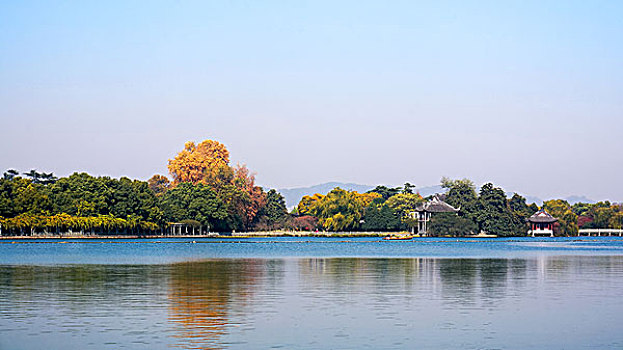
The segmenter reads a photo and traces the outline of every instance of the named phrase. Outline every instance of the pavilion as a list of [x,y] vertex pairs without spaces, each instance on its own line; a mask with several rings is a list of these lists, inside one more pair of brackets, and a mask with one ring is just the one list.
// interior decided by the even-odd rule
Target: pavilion
[[[435,194],[430,201],[420,204],[416,207],[414,212],[411,213],[411,217],[417,219],[417,233],[421,235],[428,235],[428,224],[431,219],[432,213],[443,213],[448,212],[457,213],[460,209],[452,206],[444,201],[446,195]],[[415,231],[415,226],[412,230],[412,232]]]
[[539,235],[548,235],[553,238],[554,234],[554,223],[559,221],[543,209],[541,209],[525,220],[530,223],[530,229],[527,234],[533,237]]
[[[204,228],[201,223],[195,220],[184,220],[180,222],[175,222],[169,223],[169,227],[168,229],[170,235],[202,235],[204,231]],[[209,233],[209,225],[207,229]]]

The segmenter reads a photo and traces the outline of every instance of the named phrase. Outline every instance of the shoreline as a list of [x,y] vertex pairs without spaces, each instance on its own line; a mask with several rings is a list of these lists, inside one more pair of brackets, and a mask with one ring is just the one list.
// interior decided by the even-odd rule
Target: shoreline
[[158,239],[181,238],[185,239],[202,238],[220,239],[261,238],[302,237],[348,238],[365,237],[376,237],[381,238],[391,236],[409,236],[415,239],[420,238],[455,238],[459,239],[482,238],[517,238],[525,236],[499,237],[495,235],[481,234],[460,237],[450,236],[444,236],[434,237],[415,235],[405,232],[333,232],[311,231],[259,231],[257,232],[230,232],[221,234],[217,233],[212,233],[197,235],[129,235],[78,235],[74,234],[68,235],[46,235],[24,236],[0,236],[0,241],[21,240],[25,241],[34,240],[61,240],[68,239],[91,240],[111,240],[115,239],[119,240],[134,239]]
[[198,235],[111,235],[46,235],[24,236],[0,236],[0,241],[5,240],[26,240],[69,239],[145,239],[176,238],[204,238],[227,239],[252,238],[289,237],[376,237],[383,237],[397,234],[394,232],[327,232],[303,231],[273,231],[271,232],[235,232],[223,234],[213,233]]

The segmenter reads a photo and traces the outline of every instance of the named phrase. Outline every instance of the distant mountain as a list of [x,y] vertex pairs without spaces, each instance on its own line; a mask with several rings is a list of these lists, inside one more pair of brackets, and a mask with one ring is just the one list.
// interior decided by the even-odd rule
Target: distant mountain
[[[370,185],[336,182],[330,182],[308,187],[288,188],[280,189],[276,190],[284,196],[286,202],[286,206],[290,209],[298,205],[303,196],[310,195],[317,193],[325,195],[333,189],[339,187],[345,190],[356,191],[360,193],[364,193],[376,187],[376,185]],[[439,185],[433,186],[414,189],[424,197],[432,195],[436,193],[442,193],[446,191]]]
[[434,185],[436,186],[431,186],[419,188],[415,188],[415,192],[419,193],[422,197],[427,197],[437,193],[444,193],[447,191],[440,185]]
[[[565,200],[572,205],[578,203],[586,203],[593,204],[597,201],[587,198],[586,196],[581,196],[574,195],[566,197],[559,199]],[[520,193],[524,198],[525,196],[527,204],[535,203],[540,206],[543,204],[543,200],[541,198],[534,196],[524,195]],[[508,198],[513,196],[514,192],[507,192],[506,194]],[[551,198],[554,199],[558,199],[560,198]]]
[[566,198],[565,199],[572,205],[578,203],[585,203],[592,204],[596,203],[596,201],[588,198],[585,196],[581,196],[573,195]]
[[[284,197],[286,202],[286,206],[291,209],[297,205],[303,196],[310,195],[317,193],[325,195],[334,188],[339,187],[346,190],[364,193],[376,187],[376,185],[370,185],[350,183],[334,182],[329,182],[307,187],[288,188],[277,189]],[[436,193],[444,193],[445,189],[438,185],[414,189],[424,197],[430,196]],[[573,195],[562,199],[566,200],[572,205],[579,202],[586,203],[595,203],[597,202],[584,196]],[[525,197],[528,204],[535,203],[541,207],[543,201],[541,198],[534,196],[520,194]],[[506,192],[508,198],[512,197],[514,192]]]
[[295,207],[300,201],[303,196],[319,193],[325,195],[333,189],[339,187],[345,190],[354,191],[361,193],[367,192],[375,187],[375,186],[350,183],[333,182],[329,182],[308,187],[302,187],[276,190],[284,196],[286,203],[286,207],[291,208]]
[[[526,199],[526,203],[529,204],[535,203],[539,206],[541,206],[543,202],[543,201],[541,198],[534,196],[525,195],[521,193],[517,193]],[[505,193],[507,197],[508,198],[510,199],[516,192],[508,191]]]

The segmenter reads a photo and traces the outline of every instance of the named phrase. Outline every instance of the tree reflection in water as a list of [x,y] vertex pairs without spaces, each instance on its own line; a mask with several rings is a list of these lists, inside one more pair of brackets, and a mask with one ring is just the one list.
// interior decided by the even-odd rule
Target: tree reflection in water
[[[502,348],[510,342],[518,347],[531,347],[523,335],[531,334],[530,340],[544,348],[561,347],[589,341],[597,345],[602,339],[621,340],[617,326],[622,305],[618,291],[623,287],[623,256],[560,256],[522,259],[362,258],[225,259],[160,265],[0,266],[0,348],[20,349],[33,348],[59,349],[70,343],[79,348],[135,347],[143,343],[154,349],[178,348],[189,349],[297,347],[322,348],[347,348],[351,347],[402,348],[418,345],[422,348],[454,348],[477,347]],[[552,339],[547,326],[553,323],[568,331],[564,339]]]
[[180,341],[174,346],[186,349],[211,349],[222,348],[221,338],[232,324],[229,315],[233,311],[230,305],[235,305],[234,308],[242,308],[252,296],[253,286],[257,284],[257,278],[265,273],[265,260],[215,260],[211,261],[192,262],[176,264],[171,266],[169,287],[170,313],[169,320],[175,327],[175,337]]

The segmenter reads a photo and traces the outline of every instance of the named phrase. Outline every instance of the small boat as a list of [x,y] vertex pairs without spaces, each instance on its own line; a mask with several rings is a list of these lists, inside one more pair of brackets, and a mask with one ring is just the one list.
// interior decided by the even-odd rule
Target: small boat
[[387,240],[410,240],[414,237],[413,236],[401,235],[402,236],[396,235],[390,235],[392,236],[387,236],[382,239]]

